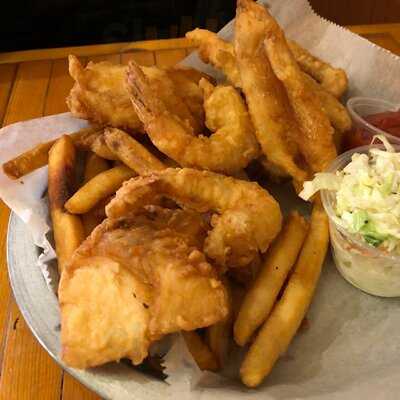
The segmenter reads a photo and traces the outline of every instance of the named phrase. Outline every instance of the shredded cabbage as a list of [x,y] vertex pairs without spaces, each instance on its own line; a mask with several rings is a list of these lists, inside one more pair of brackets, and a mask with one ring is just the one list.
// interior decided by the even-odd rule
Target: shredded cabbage
[[318,173],[312,181],[305,182],[303,190],[299,195],[302,199],[307,200],[320,190],[336,191],[336,200],[335,209],[336,215],[335,222],[352,234],[358,234],[367,243],[376,247],[380,246],[390,251],[400,252],[400,155],[382,134],[374,137],[373,142],[377,139],[383,143],[385,149],[371,148],[368,154],[353,153],[351,161],[343,170],[332,173]]

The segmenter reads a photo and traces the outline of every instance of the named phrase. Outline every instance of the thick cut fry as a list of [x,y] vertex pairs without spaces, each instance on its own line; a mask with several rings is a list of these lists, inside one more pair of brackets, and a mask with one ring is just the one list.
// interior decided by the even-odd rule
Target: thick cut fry
[[335,68],[326,62],[321,60],[310,53],[294,41],[288,41],[288,44],[294,57],[301,68],[319,82],[329,92],[337,98],[341,97],[347,89],[348,85],[348,79],[345,71],[339,68]]
[[94,177],[100,173],[105,171],[110,168],[109,167],[109,163],[104,159],[100,157],[94,153],[89,153],[86,158],[86,161],[84,173],[84,179],[83,183],[86,183]]
[[290,271],[296,260],[304,240],[307,233],[308,225],[306,221],[297,212],[293,212],[289,217],[280,234],[270,249],[259,273],[252,286],[246,294],[237,319],[234,325],[234,337],[237,344],[244,346],[259,326],[266,320],[272,309],[278,295]]
[[286,88],[293,109],[302,132],[302,139],[299,143],[302,153],[313,172],[320,172],[326,169],[336,156],[336,149],[333,140],[333,135],[334,131],[325,112],[323,111],[321,102],[310,84],[304,77],[288,46],[283,32],[275,20],[265,8],[266,22],[266,32],[265,47],[273,69],[278,78],[282,81]]
[[99,201],[115,193],[117,189],[121,186],[123,182],[136,175],[132,170],[125,166],[119,166],[110,169],[99,174],[93,178],[80,188],[65,204],[65,208],[72,214],[82,214],[87,212],[93,208]]
[[193,331],[183,331],[182,334],[188,349],[196,363],[201,370],[216,371],[218,370],[218,364],[217,360],[215,356],[197,332]]
[[[57,141],[55,140],[40,144],[3,164],[3,170],[8,177],[12,179],[17,179],[33,171],[46,165],[48,161],[48,154],[50,149],[54,144]],[[79,143],[97,132],[102,131],[97,127],[88,127],[80,130],[74,133],[70,134],[70,136],[74,143],[79,147]]]
[[145,175],[153,172],[162,170],[167,167],[160,161],[141,144],[125,132],[115,128],[107,128],[104,134],[106,143],[115,156],[131,169],[140,175]]
[[233,311],[232,308],[232,293],[230,283],[226,278],[224,284],[228,294],[229,300],[229,311],[226,317],[222,320],[208,327],[206,331],[206,342],[212,352],[215,356],[218,362],[219,368],[223,368],[226,359],[229,351],[232,340]]
[[239,88],[241,87],[241,80],[232,44],[220,38],[217,34],[204,29],[195,28],[197,29],[186,33],[186,37],[197,47],[199,55],[203,62],[208,63],[212,65],[223,72],[232,85]]
[[276,305],[271,314],[261,329],[245,358],[240,370],[241,378],[245,385],[252,387],[259,385],[272,369],[279,356],[285,352],[303,320],[311,302],[319,277],[328,246],[329,240],[328,219],[320,203],[314,203],[311,219],[310,229],[292,274],[281,298]]
[[248,105],[250,115],[254,125],[256,136],[264,153],[270,162],[281,168],[297,181],[302,182],[308,174],[296,164],[298,149],[295,139],[300,136],[297,124],[292,114],[287,96],[282,84],[274,74],[262,45],[265,37],[265,10],[263,6],[255,3],[251,0],[239,0],[238,5],[235,26],[235,40],[234,45],[242,86]]
[[[86,162],[84,174],[84,184],[100,173],[106,171],[109,167],[108,162],[104,159],[100,157],[93,153],[89,153],[86,159]],[[100,224],[104,218],[104,217],[99,216],[96,210],[92,209],[87,213],[82,215],[82,220],[86,236],[88,236],[96,226]]]
[[150,138],[157,148],[181,165],[225,173],[232,173],[240,170],[247,166],[250,161],[258,155],[259,150],[251,122],[244,103],[239,93],[231,86],[214,86],[204,78],[199,82],[204,94],[204,106],[206,114],[206,125],[214,132],[210,137],[202,136],[193,136],[187,124],[174,113],[168,111],[166,104],[154,96],[149,81],[138,66],[133,62],[129,64],[128,75],[128,86],[133,104],[139,117],[143,123]]
[[55,242],[58,261],[58,268],[60,273],[64,270],[65,266],[69,261],[74,251],[81,243],[84,239],[84,230],[79,216],[72,215],[64,211],[64,205],[69,196],[74,183],[75,149],[72,141],[68,136],[63,136],[54,143],[49,152],[48,185],[49,203],[51,214]]

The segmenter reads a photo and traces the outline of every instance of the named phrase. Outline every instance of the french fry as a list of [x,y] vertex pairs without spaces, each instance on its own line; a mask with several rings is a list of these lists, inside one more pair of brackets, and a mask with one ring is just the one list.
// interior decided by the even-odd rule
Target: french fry
[[[84,174],[84,184],[86,183],[100,173],[106,171],[109,167],[108,162],[104,159],[98,156],[94,153],[89,153],[86,159],[86,162]],[[99,216],[97,210],[93,209],[88,212],[82,215],[82,220],[86,236],[90,234],[94,228],[102,222],[103,218],[102,216]]]
[[86,183],[94,177],[100,173],[109,169],[109,163],[104,159],[100,157],[94,153],[88,153],[87,158],[86,156],[84,175],[84,179],[83,183]]
[[71,214],[82,214],[86,213],[90,210],[101,200],[115,193],[117,189],[121,186],[123,182],[136,175],[134,171],[125,166],[118,166],[103,172],[97,175],[85,184],[66,202],[65,207]]
[[[45,166],[48,162],[49,155],[48,154],[51,147],[55,144],[56,140],[55,140],[40,144],[3,164],[3,170],[8,177],[12,179],[18,179],[25,175],[26,175],[41,167]],[[79,143],[95,133],[100,131],[98,127],[88,127],[90,128],[85,128],[69,135],[75,144],[79,147]]]
[[109,160],[118,160],[118,157],[111,150],[106,144],[104,135],[100,135],[91,144],[90,148],[94,153],[103,158]]
[[152,172],[161,170],[167,167],[160,161],[142,145],[124,131],[114,128],[107,128],[104,134],[106,144],[117,157],[125,164],[140,175],[145,175]]
[[320,203],[315,202],[313,207],[310,228],[293,272],[290,277],[281,299],[277,303],[269,317],[259,332],[254,342],[251,346],[241,366],[240,373],[242,382],[249,387],[257,387],[272,369],[279,356],[285,352],[303,320],[311,302],[320,274],[322,265],[327,251],[329,240],[328,219]]
[[216,371],[218,370],[218,364],[217,360],[215,356],[197,332],[193,331],[183,331],[182,335],[185,341],[187,347],[189,351],[193,357],[196,363],[201,370]]
[[64,211],[64,205],[70,194],[70,189],[73,185],[75,160],[76,156],[75,150],[72,139],[65,135],[59,139],[55,143],[50,149],[48,159],[49,164],[48,173],[48,187],[49,201],[58,263],[59,272],[62,272],[76,248],[80,245],[84,238],[84,232],[82,222],[79,216],[72,215]]
[[256,330],[265,320],[271,311],[278,295],[288,275],[296,260],[307,233],[308,225],[304,218],[300,216],[297,212],[292,212],[288,218],[280,234],[268,252],[266,258],[258,275],[252,286],[246,294],[237,318],[234,325],[234,337],[237,344],[244,346]]
[[233,303],[231,285],[227,278],[224,282],[229,298],[229,310],[228,314],[225,319],[214,324],[210,326],[206,329],[206,342],[212,352],[215,356],[218,362],[219,368],[223,368],[225,360],[229,351],[232,339],[233,314],[232,301]]

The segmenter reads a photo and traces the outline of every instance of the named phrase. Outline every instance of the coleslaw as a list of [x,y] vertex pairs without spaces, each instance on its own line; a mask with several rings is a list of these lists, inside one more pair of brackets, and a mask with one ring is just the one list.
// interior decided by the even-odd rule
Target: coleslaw
[[383,148],[370,147],[368,154],[356,153],[352,155],[351,162],[342,169],[332,173],[318,173],[313,180],[305,183],[302,192],[298,195],[305,200],[309,199],[320,190],[334,191],[336,200],[334,206],[335,215],[333,216],[334,222],[348,232],[357,236],[369,245],[386,251],[400,254],[400,155],[382,134],[374,137],[373,142],[377,139],[383,143]]

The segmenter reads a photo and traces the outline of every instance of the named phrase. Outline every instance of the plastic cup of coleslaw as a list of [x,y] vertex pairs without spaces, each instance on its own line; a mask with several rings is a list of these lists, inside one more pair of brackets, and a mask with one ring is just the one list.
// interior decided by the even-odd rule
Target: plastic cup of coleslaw
[[[337,268],[341,275],[351,284],[365,292],[374,295],[384,297],[396,297],[400,296],[400,255],[373,246],[367,243],[360,237],[347,231],[335,221],[336,214],[335,210],[336,198],[336,192],[328,190],[321,190],[321,198],[326,212],[329,218],[329,223],[331,246],[334,260]],[[343,169],[351,160],[353,153],[367,153],[373,147],[382,148],[382,146],[376,145],[369,145],[356,148],[346,152],[339,156],[331,165],[327,172],[335,173]],[[396,151],[400,150],[396,145]]]

